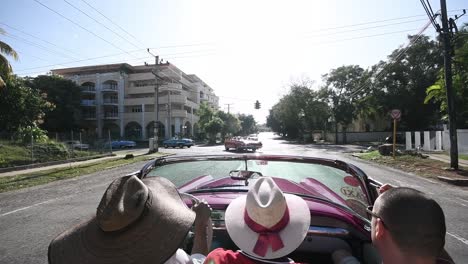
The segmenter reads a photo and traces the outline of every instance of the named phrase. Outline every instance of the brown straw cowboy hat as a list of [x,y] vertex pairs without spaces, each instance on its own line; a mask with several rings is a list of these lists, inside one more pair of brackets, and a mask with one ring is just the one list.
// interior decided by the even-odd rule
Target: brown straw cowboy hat
[[97,209],[95,217],[64,232],[54,239],[49,246],[48,255],[49,263],[53,264],[64,263],[68,264],[81,263],[137,263],[141,264],[148,263],[163,263],[174,254],[185,238],[195,219],[195,213],[187,207],[181,199],[176,187],[167,179],[159,177],[153,177],[141,180],[134,176],[126,176],[113,181],[105,192]]
[[243,251],[253,257],[264,259],[273,259],[283,257],[295,250],[303,241],[307,234],[310,223],[310,212],[307,203],[301,198],[297,196],[289,194],[283,194],[271,177],[260,177],[250,188],[248,194],[237,198],[230,203],[225,214],[225,222],[228,233],[235,244]]

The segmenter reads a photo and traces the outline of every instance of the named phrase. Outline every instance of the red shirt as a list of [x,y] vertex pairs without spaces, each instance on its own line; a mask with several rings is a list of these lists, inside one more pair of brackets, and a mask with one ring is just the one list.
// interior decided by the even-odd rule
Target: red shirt
[[296,263],[287,258],[283,258],[280,260],[267,260],[263,261],[251,259],[244,254],[239,251],[234,252],[230,250],[226,250],[222,248],[217,248],[208,254],[204,263],[207,264],[227,264],[231,263],[238,264],[246,264],[269,263]]

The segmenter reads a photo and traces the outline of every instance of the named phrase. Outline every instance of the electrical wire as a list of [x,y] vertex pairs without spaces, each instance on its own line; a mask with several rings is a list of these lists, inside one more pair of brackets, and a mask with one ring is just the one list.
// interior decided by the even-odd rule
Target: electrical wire
[[[386,69],[395,62],[404,54],[405,54],[410,47],[417,41],[420,39],[424,31],[431,25],[431,21],[429,21],[429,22],[425,24],[421,30],[416,34],[416,37],[413,37],[411,41],[408,44],[405,49],[401,50],[399,54],[393,58],[393,60],[385,64],[383,68],[378,72],[376,78],[375,76],[374,81],[379,79],[383,74]],[[350,96],[350,98],[352,98],[358,93],[362,90],[369,87],[371,84],[372,80],[372,76],[370,76],[363,85],[353,92]]]
[[113,21],[101,12],[86,1],[84,0],[80,0],[83,2],[98,13],[105,18],[114,25],[124,32],[130,36],[138,42],[143,45],[144,44],[135,37],[135,36],[130,33]]
[[16,35],[9,33],[5,33],[5,36],[19,41],[24,43],[30,45],[48,52],[49,53],[56,55],[58,55],[61,57],[65,57],[75,59],[77,59],[77,57],[71,56],[68,55],[48,48],[42,45],[28,40]]
[[[33,0],[37,3],[41,5],[49,10],[54,13],[58,15],[77,26],[91,34],[96,37],[107,43],[115,48],[127,53],[127,52],[118,46],[112,43],[93,32],[82,26],[78,23],[61,14],[55,10],[44,4],[38,0]],[[132,55],[128,53],[128,55],[132,56],[134,55]]]
[[94,21],[119,37],[136,48],[142,48],[135,45],[135,44],[131,42],[126,38],[121,35],[108,27],[89,15],[81,9],[76,6],[72,4],[68,1],[66,0],[62,0],[72,7],[88,17]]
[[25,35],[27,35],[36,39],[42,41],[59,49],[67,52],[76,56],[80,56],[72,51],[59,46],[51,42],[36,36],[19,29],[9,25],[2,22],[0,22],[0,24],[7,27],[11,29],[19,32]]

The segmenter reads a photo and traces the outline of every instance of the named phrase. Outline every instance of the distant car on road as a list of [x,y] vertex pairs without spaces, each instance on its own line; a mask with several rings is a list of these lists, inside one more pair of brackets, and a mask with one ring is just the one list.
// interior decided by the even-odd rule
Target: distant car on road
[[162,145],[166,148],[173,147],[173,148],[177,147],[181,148],[185,147],[189,148],[194,145],[194,143],[192,139],[184,138],[180,139],[175,138],[171,139],[165,140],[162,142]]
[[63,143],[69,147],[69,148],[79,150],[87,150],[89,149],[89,145],[88,144],[80,143],[80,141],[73,141],[69,140],[71,141],[66,141]]
[[[136,142],[135,141],[121,140],[115,140],[117,141],[112,141],[111,144],[112,148],[115,149],[128,148],[132,148],[136,146]],[[108,143],[104,146],[108,147],[109,145]]]
[[249,140],[258,141],[258,137],[257,134],[251,134],[247,136],[248,141]]
[[225,150],[229,150],[232,148],[236,150],[236,151],[243,150],[250,150],[255,152],[258,149],[262,148],[262,142],[258,141],[258,137],[256,141],[248,138],[250,137],[245,138],[239,137],[234,137],[232,138],[226,139],[224,143],[225,147]]

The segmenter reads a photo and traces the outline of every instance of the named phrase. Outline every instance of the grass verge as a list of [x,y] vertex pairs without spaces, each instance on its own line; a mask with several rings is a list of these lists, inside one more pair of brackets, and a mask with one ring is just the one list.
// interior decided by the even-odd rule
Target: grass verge
[[86,164],[75,166],[70,165],[70,167],[53,169],[14,176],[10,176],[0,177],[0,193],[3,192],[11,191],[48,183],[55,181],[73,178],[79,176],[109,169],[137,162],[148,160],[163,155],[159,153],[159,154],[147,156],[139,156],[132,159],[117,158],[104,160]]
[[422,158],[418,156],[408,155],[404,155],[396,156],[394,160],[392,156],[383,156],[377,151],[373,151],[365,153],[356,153],[352,155],[361,159],[366,160],[391,167],[407,172],[411,173],[428,178],[436,178],[439,176],[443,176],[456,179],[468,177],[468,168],[462,167],[457,171],[448,170],[449,164],[444,162],[432,159],[426,158]]

